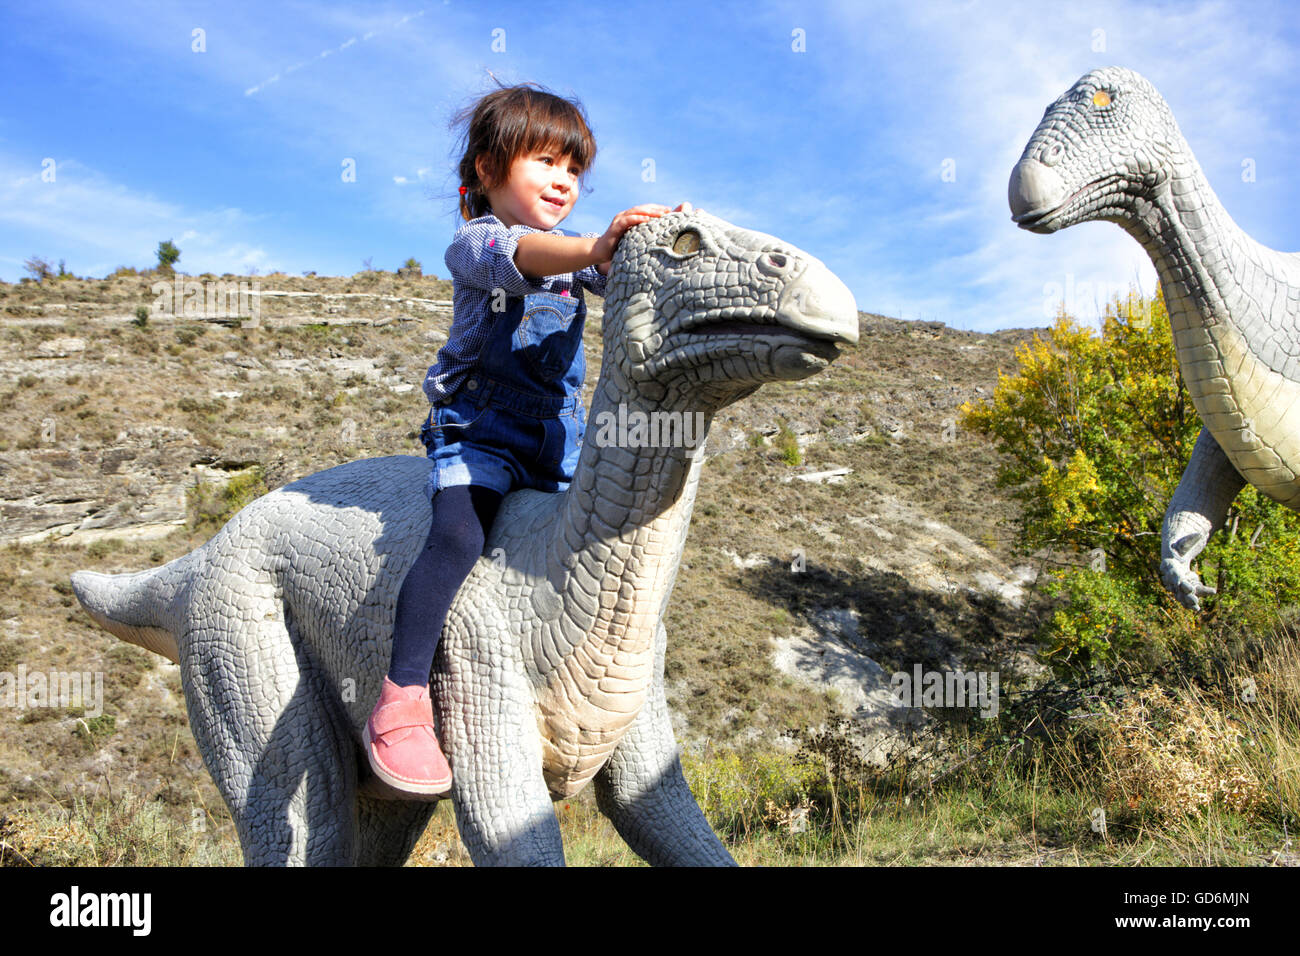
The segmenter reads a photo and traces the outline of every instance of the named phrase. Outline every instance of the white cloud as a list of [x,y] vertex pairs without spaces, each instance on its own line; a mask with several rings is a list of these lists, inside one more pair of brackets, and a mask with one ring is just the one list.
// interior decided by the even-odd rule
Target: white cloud
[[79,274],[103,275],[120,265],[152,266],[159,242],[170,237],[182,248],[181,267],[193,275],[202,272],[245,272],[250,265],[264,269],[274,264],[270,255],[239,237],[255,232],[260,219],[237,208],[193,209],[132,190],[71,158],[58,163],[55,183],[42,182],[39,171],[27,172],[11,157],[0,156],[0,223],[10,230],[23,229],[33,245],[32,254],[66,258],[71,269]]

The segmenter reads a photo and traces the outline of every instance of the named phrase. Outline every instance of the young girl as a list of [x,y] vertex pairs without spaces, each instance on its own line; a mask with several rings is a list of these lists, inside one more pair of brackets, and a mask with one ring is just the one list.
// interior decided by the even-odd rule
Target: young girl
[[399,592],[390,669],[368,723],[370,764],[377,776],[396,789],[415,795],[436,795],[451,788],[451,772],[434,733],[428,682],[435,650],[452,599],[483,550],[485,539],[504,495],[520,486],[560,492],[572,479],[586,422],[580,393],[585,373],[582,337],[585,317],[584,288],[603,297],[610,261],[625,230],[671,210],[662,205],[641,205],[617,214],[604,234],[566,235],[556,228],[575,205],[581,180],[597,150],[580,105],[531,86],[496,89],[456,119],[467,124],[464,154],[459,165],[462,219],[445,257],[454,285],[454,316],[449,338],[427,374],[423,388],[433,406],[421,434],[433,464],[428,486],[433,508],[430,534]]

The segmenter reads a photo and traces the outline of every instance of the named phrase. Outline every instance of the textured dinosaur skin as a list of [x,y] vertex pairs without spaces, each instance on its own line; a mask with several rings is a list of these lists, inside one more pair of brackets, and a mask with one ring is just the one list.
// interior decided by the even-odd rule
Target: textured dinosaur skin
[[[451,607],[431,677],[436,721],[454,776],[451,797],[463,841],[476,864],[564,864],[560,831],[550,803],[594,782],[600,807],[634,851],[653,864],[731,864],[731,857],[712,831],[683,778],[664,694],[665,615],[690,519],[703,457],[690,447],[643,447],[644,441],[601,439],[602,412],[701,412],[703,420],[769,381],[804,379],[826,367],[859,332],[852,294],[819,261],[777,240],[696,212],[671,214],[628,231],[613,262],[602,332],[605,353],[575,479],[563,494],[518,491],[506,497],[481,557]],[[74,591],[95,620],[117,636],[179,661],[191,728],[236,823],[247,864],[400,864],[422,832],[434,804],[387,799],[365,779],[364,726],[388,666],[397,593],[427,534],[431,511],[423,492],[429,461],[400,456],[355,461],[302,479],[252,502],[202,547],[160,568],[128,575],[73,574]]]
[[1209,185],[1162,97],[1146,79],[1128,69],[1108,68],[1087,73],[1048,109],[1012,173],[1008,193],[1014,221],[1022,228],[1046,234],[1083,221],[1115,221],[1141,243],[1155,265],[1164,292],[1182,374],[1204,427],[1163,522],[1161,575],[1166,586],[1186,607],[1199,608],[1199,597],[1212,593],[1189,565],[1225,520],[1229,506],[1246,482],[1290,508],[1300,508],[1300,256],[1265,248],[1243,232],[1229,217]]

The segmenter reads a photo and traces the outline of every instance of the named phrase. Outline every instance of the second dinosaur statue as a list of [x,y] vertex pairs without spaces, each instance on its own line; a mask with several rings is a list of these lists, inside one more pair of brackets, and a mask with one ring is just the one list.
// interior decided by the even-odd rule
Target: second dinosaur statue
[[1047,234],[1084,221],[1104,220],[1118,223],[1145,248],[1156,268],[1164,293],[1183,377],[1204,427],[1166,514],[1162,531],[1162,580],[1183,604],[1193,609],[1212,591],[1189,565],[1225,519],[1230,505],[1247,481],[1291,509],[1300,508],[1300,256],[1267,248],[1248,236],[1228,215],[1208,183],[1163,98],[1149,81],[1131,70],[1115,67],[1088,72],[1047,109],[1010,178],[1009,199],[1014,221],[1022,228]]

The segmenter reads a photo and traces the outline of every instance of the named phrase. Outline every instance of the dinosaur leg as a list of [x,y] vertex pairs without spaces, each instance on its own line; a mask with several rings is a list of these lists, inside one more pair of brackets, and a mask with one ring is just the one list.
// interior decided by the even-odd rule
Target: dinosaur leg
[[426,829],[437,802],[380,799],[364,794],[357,794],[357,815],[358,833],[356,866],[402,866]]
[[203,609],[210,625],[189,631],[181,642],[181,670],[191,727],[205,761],[232,814],[240,838],[246,865],[351,865],[357,844],[354,810],[356,780],[355,745],[331,696],[289,634],[281,604],[269,586],[251,575],[235,579],[240,590],[217,584],[197,588],[191,605]]
[[1208,430],[1203,428],[1198,437],[1190,460],[1167,509],[1162,530],[1162,559],[1160,569],[1163,584],[1183,605],[1194,610],[1199,609],[1199,597],[1215,593],[1215,589],[1204,585],[1189,563],[1202,551],[1211,535],[1224,523],[1229,507],[1245,484],[1245,480],[1235,469]]
[[471,648],[447,648],[448,672],[440,677],[435,670],[435,707],[440,711],[439,731],[453,771],[452,795],[461,839],[476,866],[563,866],[565,862],[560,831],[542,771],[542,755],[532,690],[517,660],[505,658],[500,649],[506,644],[501,634],[488,634]]
[[663,689],[663,672],[666,636],[661,623],[656,641],[656,670],[650,694],[642,710],[594,781],[598,805],[633,851],[653,865],[734,865],[733,859],[717,837],[692,794],[684,778]]

